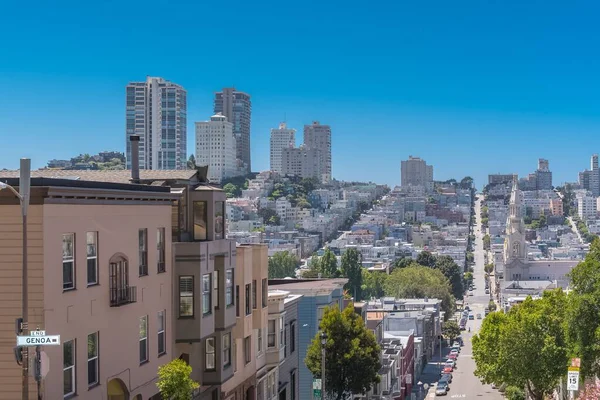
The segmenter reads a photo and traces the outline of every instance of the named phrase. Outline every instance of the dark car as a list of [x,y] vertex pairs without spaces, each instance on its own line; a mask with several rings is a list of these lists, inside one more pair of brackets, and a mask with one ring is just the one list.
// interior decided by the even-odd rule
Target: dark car
[[452,374],[444,373],[440,376],[439,382],[443,382],[449,384],[452,382]]

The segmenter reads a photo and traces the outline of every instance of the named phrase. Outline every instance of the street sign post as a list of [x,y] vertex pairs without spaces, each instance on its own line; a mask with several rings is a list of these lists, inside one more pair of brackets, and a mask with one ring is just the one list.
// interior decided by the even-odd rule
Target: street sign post
[[322,398],[322,380],[314,377],[313,382],[313,399],[316,400],[321,400]]
[[[60,335],[53,335],[43,336],[31,335],[29,336],[17,336],[17,346],[28,346],[51,345],[61,345],[60,339]],[[31,332],[33,335],[34,331]]]
[[579,389],[579,371],[573,371],[569,370],[568,372],[567,383],[567,390],[571,391],[575,391]]

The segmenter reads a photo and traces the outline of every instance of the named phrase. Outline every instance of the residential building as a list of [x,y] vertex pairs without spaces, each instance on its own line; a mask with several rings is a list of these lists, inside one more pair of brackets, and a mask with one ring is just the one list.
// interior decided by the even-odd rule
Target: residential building
[[209,121],[199,122],[195,122],[196,134],[196,166],[208,166],[208,179],[212,182],[219,183],[225,178],[237,175],[236,160],[236,143],[233,132],[233,124],[228,121],[226,117],[219,113],[211,117]]
[[584,189],[589,190],[593,196],[600,196],[600,173],[598,165],[598,154],[592,154],[590,162],[590,170],[585,170],[579,173],[579,178],[578,182],[580,186]]
[[401,161],[401,187],[419,186],[424,187],[429,191],[433,190],[433,166],[426,164],[425,160],[418,157],[414,157],[411,155],[408,160]]
[[513,178],[513,174],[503,174],[497,173],[499,174],[489,174],[488,177],[488,185],[505,184],[509,184],[512,182]]
[[303,139],[304,145],[307,149],[316,150],[318,155],[318,176],[322,183],[328,183],[332,178],[332,151],[331,128],[329,125],[321,125],[319,121],[313,121],[312,124],[304,126],[304,137]]
[[236,158],[238,161],[238,166],[246,173],[251,172],[251,145],[250,141],[251,113],[251,100],[249,94],[239,91],[234,88],[225,88],[220,92],[215,93],[214,108],[214,114],[220,113],[226,117],[228,121],[233,124],[233,131],[236,142]]
[[295,147],[295,137],[296,129],[288,129],[286,123],[282,122],[278,129],[272,128],[270,136],[270,170],[282,173],[283,169],[282,158],[282,154],[284,149]]
[[583,220],[595,219],[597,212],[597,197],[591,196],[585,193],[581,193],[577,195],[577,210],[579,218]]
[[550,199],[550,208],[553,216],[562,216],[563,214],[563,203],[561,198],[557,198],[553,199]]
[[304,178],[320,177],[321,173],[320,160],[322,157],[319,150],[310,148],[303,145],[298,148],[288,148],[282,149],[282,162],[281,175],[287,175],[298,176]]
[[[130,171],[107,171],[103,174],[109,182],[91,179],[104,171],[77,171],[84,179],[73,179],[74,171],[41,170],[32,172],[30,205],[28,215],[29,330],[44,329],[48,335],[60,335],[61,345],[42,347],[49,363],[40,396],[49,399],[60,399],[75,396],[82,398],[115,398],[148,399],[157,396],[157,368],[174,358],[173,342],[175,317],[172,312],[173,299],[171,289],[173,271],[171,247],[171,222],[172,204],[178,196],[170,193],[169,187],[133,185],[129,184]],[[0,317],[0,399],[21,399],[21,367],[16,364],[12,350],[15,340],[15,319],[21,316],[21,212],[19,201],[8,191],[0,191],[0,260],[0,299],[4,307]],[[18,171],[2,171],[0,175],[3,182],[19,187]],[[143,171],[146,178],[155,173],[162,177],[186,171]],[[37,398],[34,378],[30,378],[29,398]],[[34,349],[30,347],[29,356],[34,357]],[[62,264],[61,272],[57,273],[57,265]]]
[[[311,342],[319,330],[320,322],[327,307],[342,307],[343,301],[343,287],[348,279],[296,280],[282,280],[269,280],[269,288],[273,290],[279,290],[302,296],[298,302],[298,354],[299,360],[304,360]],[[313,398],[312,383],[313,376],[303,362],[299,362],[298,371],[298,399],[308,400]]]
[[[291,294],[287,291],[287,295],[284,300],[284,361],[279,364],[279,400],[300,400],[299,393],[299,382],[298,369],[300,364],[304,364],[304,358],[299,355],[299,350],[298,343],[300,326],[298,322],[298,305],[302,295],[298,294]],[[276,314],[269,313],[269,318]],[[272,296],[270,291],[269,296]]]
[[538,161],[538,168],[535,173],[537,180],[537,190],[552,190],[552,173],[549,169],[549,164],[548,160],[540,158]]
[[130,82],[126,87],[126,168],[131,170],[131,147],[129,137],[133,135],[140,136],[139,151],[139,168],[144,169],[187,169],[187,94],[185,89],[181,86],[158,77],[147,77],[145,82]]

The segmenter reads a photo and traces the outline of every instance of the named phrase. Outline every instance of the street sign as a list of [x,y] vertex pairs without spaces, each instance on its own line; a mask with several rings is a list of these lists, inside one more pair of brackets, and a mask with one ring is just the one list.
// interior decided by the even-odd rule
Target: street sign
[[571,367],[575,367],[579,369],[580,367],[580,358],[572,358],[571,361]]
[[579,372],[577,371],[570,371],[568,372],[567,385],[567,390],[571,391],[575,391],[579,389]]
[[46,336],[46,333],[47,332],[39,330],[41,331],[30,331],[30,336]]
[[320,379],[314,378],[313,381],[313,390],[321,390],[322,386],[322,380]]
[[40,373],[42,378],[45,378],[49,371],[50,364],[48,355],[43,351],[41,351],[40,354],[40,358],[41,368]]
[[50,335],[48,336],[17,336],[17,346],[33,346],[54,345],[61,345],[60,339],[60,335]]
[[320,389],[314,389],[313,392],[313,399],[316,400],[321,400],[322,398],[322,394]]

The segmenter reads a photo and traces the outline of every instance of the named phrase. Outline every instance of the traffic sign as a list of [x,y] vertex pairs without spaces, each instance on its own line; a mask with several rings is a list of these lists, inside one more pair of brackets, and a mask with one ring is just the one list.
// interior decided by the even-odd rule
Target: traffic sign
[[579,389],[579,372],[577,371],[570,371],[568,372],[567,385],[567,390],[571,391],[575,391]]
[[317,378],[314,378],[313,381],[313,389],[316,390],[321,390],[322,386],[322,380]]
[[321,396],[322,394],[320,389],[314,389],[313,392],[313,399],[316,400],[321,400],[322,396]]
[[44,331],[38,330],[40,331],[30,331],[30,336],[46,336],[46,332]]
[[17,346],[31,346],[52,345],[61,345],[60,339],[60,335],[49,335],[47,336],[17,336]]
[[571,367],[581,368],[580,367],[580,358],[572,358],[571,361]]

